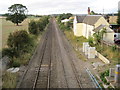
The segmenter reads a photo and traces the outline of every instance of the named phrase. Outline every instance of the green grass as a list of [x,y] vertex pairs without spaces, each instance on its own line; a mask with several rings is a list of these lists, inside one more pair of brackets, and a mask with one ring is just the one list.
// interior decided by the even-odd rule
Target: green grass
[[14,73],[6,72],[4,76],[2,77],[3,81],[2,89],[3,88],[15,88],[17,83],[15,82],[17,82],[17,78],[18,74],[16,73]]
[[120,50],[116,49],[113,48],[115,47],[108,46],[103,44],[101,45],[97,45],[95,46],[98,52],[99,52],[109,60],[110,60],[112,64],[116,64],[120,63]]
[[[17,31],[17,30],[28,30],[28,23],[30,22],[30,20],[34,19],[34,20],[38,20],[39,18],[34,18],[32,17],[33,18],[30,17],[26,19],[21,24],[19,24],[19,26],[17,26],[11,22],[9,21],[6,21],[6,19],[5,18],[0,18],[0,21],[2,21],[2,26],[0,26],[0,30],[2,30],[2,37],[0,37],[0,39],[2,39],[2,48],[4,48],[7,47],[7,40],[9,35],[11,32]],[[3,28],[1,29],[1,28]],[[1,32],[1,31],[0,32]]]
[[74,34],[72,30],[64,30],[64,32],[67,38],[70,42],[77,53],[77,56],[82,60],[86,61],[87,60],[85,56],[82,54],[84,53],[82,53],[78,50],[75,49],[77,48],[78,49],[82,49],[83,42],[87,42],[87,39],[81,36],[82,37],[78,37],[74,36]]
[[101,73],[100,76],[101,80],[105,83],[103,84],[109,85],[109,84],[105,78],[107,76],[109,76],[109,70],[105,70],[107,71]]
[[[113,51],[114,48],[106,45],[95,45],[97,51],[99,52],[109,60],[110,60],[113,65],[120,63],[120,52],[119,54],[120,50],[119,52],[117,49]],[[88,42],[88,40],[82,36],[80,37],[78,37],[74,36],[74,34],[72,30],[64,30],[64,32],[67,38],[71,43],[75,50],[77,48],[82,48],[83,42]],[[83,56],[81,52],[78,51],[80,50],[76,51],[78,55],[79,58],[83,60],[86,60],[84,56],[84,54]]]

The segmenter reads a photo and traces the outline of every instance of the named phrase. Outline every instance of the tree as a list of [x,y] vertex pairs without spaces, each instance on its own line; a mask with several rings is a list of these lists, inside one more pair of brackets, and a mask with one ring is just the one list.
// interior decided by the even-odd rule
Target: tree
[[48,16],[44,16],[42,17],[37,21],[32,20],[29,24],[29,31],[31,34],[38,35],[40,31],[44,31],[44,30],[46,26],[49,22],[49,17]]
[[30,34],[38,35],[37,34],[39,33],[37,25],[37,22],[32,20],[29,24],[29,30]]
[[25,21],[23,20],[27,17],[25,13],[28,11],[25,5],[24,7],[22,4],[15,4],[13,5],[8,8],[8,12],[10,12],[5,15],[7,16],[6,20],[10,20],[12,22],[17,25],[23,21]]
[[92,12],[91,10],[90,15],[96,15],[96,14],[93,10]]
[[118,11],[118,13],[117,24],[120,24],[120,11]]
[[31,49],[31,48],[33,45],[34,44],[32,39],[28,33],[26,32],[28,31],[22,30],[21,31],[17,31],[10,34],[8,38],[7,44],[9,48],[13,49],[14,51],[15,52],[18,54],[15,54],[19,56],[21,53],[29,52]]
[[103,40],[103,37],[106,32],[106,28],[103,28],[101,32],[100,31],[101,35],[101,39]]
[[106,28],[103,28],[102,30],[95,33],[94,33],[93,37],[94,35],[94,39],[96,43],[97,44],[101,43],[101,42],[103,39],[103,37],[106,32]]
[[73,15],[70,13],[66,13],[68,14],[62,13],[64,14],[60,14],[58,17],[58,22],[59,22],[64,19],[68,19]]

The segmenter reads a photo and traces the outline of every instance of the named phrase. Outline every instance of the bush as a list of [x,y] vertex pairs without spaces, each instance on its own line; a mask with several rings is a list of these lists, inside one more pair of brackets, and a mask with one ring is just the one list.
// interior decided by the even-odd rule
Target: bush
[[14,60],[12,64],[12,67],[20,67],[20,61],[16,60]]
[[32,39],[28,33],[26,32],[28,31],[20,30],[22,31],[17,31],[12,33],[12,34],[9,35],[7,43],[8,46],[11,50],[9,51],[12,52],[11,49],[12,51],[13,49],[15,53],[13,55],[17,56],[16,57],[20,55],[21,54],[28,52],[29,52],[30,48],[32,48],[33,44],[34,44]]
[[89,37],[88,40],[88,41],[90,45],[90,46],[94,46],[93,40],[94,42],[93,37]]
[[100,77],[103,82],[108,85],[109,85],[109,84],[105,78],[105,76],[109,76],[109,70],[106,70],[106,71],[100,74]]
[[117,48],[116,45],[113,45],[111,48],[113,52],[116,51]]
[[16,56],[17,54],[14,49],[10,48],[3,48],[2,53],[2,57],[7,56],[10,58],[13,58],[15,54]]
[[29,28],[28,28],[30,33],[36,35],[40,34],[39,33],[37,22],[32,20],[29,24]]
[[29,32],[32,34],[37,35],[41,32],[39,31],[44,31],[44,30],[46,26],[49,22],[49,17],[48,16],[44,16],[42,17],[37,21],[32,20],[29,24]]

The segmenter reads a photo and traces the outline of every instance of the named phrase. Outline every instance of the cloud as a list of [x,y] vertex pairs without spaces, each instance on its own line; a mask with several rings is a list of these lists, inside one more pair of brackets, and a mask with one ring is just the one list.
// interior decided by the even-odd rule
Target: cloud
[[29,14],[45,14],[60,13],[64,13],[71,12],[69,13],[79,14],[83,13],[86,14],[87,12],[87,8],[90,7],[91,9],[92,10],[96,12],[101,13],[103,12],[103,8],[105,13],[110,13],[117,12],[118,0],[113,0],[115,1],[111,0],[2,0],[0,4],[1,8],[0,9],[1,13],[6,13],[8,9],[8,7],[12,5],[12,4],[19,3],[24,5],[27,6],[28,10],[29,10]]

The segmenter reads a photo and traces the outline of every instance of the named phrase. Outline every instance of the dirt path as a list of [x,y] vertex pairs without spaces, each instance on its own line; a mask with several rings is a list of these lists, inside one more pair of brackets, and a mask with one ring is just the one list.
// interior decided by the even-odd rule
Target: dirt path
[[78,59],[75,52],[68,41],[67,40],[64,35],[59,29],[54,18],[53,17],[50,21],[50,23],[46,32],[43,36],[37,50],[28,66],[28,67],[24,75],[21,79],[21,81],[19,85],[19,88],[94,88],[94,86],[88,75],[85,70],[85,65],[83,61]]

